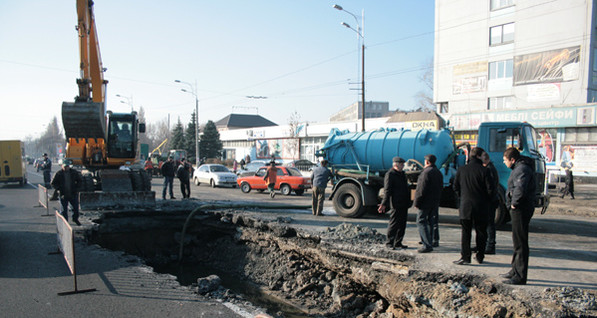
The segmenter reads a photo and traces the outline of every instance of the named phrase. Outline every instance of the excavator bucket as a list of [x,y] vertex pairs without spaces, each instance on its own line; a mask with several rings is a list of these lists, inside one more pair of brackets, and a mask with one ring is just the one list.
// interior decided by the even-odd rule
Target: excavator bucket
[[80,205],[82,210],[115,209],[146,209],[155,207],[155,192],[148,189],[141,177],[141,173],[132,171],[122,170],[104,170],[101,172],[102,192],[80,192]]
[[66,138],[105,138],[105,133],[106,129],[105,124],[104,103],[88,102],[63,102],[62,107],[62,120]]

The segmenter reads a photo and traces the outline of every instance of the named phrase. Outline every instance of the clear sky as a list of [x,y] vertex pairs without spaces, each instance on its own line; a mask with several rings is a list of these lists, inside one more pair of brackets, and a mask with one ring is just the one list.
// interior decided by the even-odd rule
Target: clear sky
[[[425,66],[433,58],[434,0],[230,0],[226,1],[186,0],[96,0],[94,7],[103,65],[107,68],[107,109],[116,112],[130,111],[130,106],[118,94],[131,98],[134,109],[143,106],[148,123],[156,123],[170,116],[172,124],[179,118],[186,126],[195,107],[194,97],[179,90],[188,86],[173,82],[177,79],[197,85],[200,122],[216,121],[231,113],[257,113],[280,125],[287,124],[292,112],[298,112],[302,121],[326,122],[332,114],[360,99],[357,82],[360,65],[356,33],[340,24],[345,22],[356,28],[355,17],[333,8],[336,3],[359,17],[364,10],[366,101],[388,101],[391,109],[411,110],[415,105],[414,95],[425,87],[419,80]],[[75,0],[50,1],[46,0],[1,0],[0,8],[0,139],[22,139],[28,136],[39,137],[53,116],[57,116],[61,125],[61,106],[63,101],[73,101],[78,92],[76,82],[79,75],[79,53],[75,26],[77,22]],[[245,96],[263,96],[267,99],[250,99]]]

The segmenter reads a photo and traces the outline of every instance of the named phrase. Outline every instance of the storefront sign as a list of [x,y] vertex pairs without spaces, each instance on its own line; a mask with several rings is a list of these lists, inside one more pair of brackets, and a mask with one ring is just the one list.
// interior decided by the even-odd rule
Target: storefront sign
[[533,109],[514,111],[494,112],[486,113],[458,114],[452,115],[449,119],[455,130],[472,130],[477,129],[482,122],[514,121],[528,122],[537,127],[549,128],[566,127],[573,127],[579,125],[595,125],[596,122],[595,115],[597,111],[597,106],[591,105],[592,106]]

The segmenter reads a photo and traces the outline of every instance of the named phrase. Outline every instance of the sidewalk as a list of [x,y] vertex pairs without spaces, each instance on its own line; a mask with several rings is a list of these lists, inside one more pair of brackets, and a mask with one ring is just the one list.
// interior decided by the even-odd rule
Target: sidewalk
[[153,273],[152,269],[140,263],[136,257],[102,249],[97,246],[89,246],[80,242],[75,244],[78,290],[94,288],[98,291],[64,296],[60,296],[56,293],[74,291],[74,279],[69,270],[62,254],[50,255],[48,253],[57,251],[56,220],[54,216],[42,216],[46,209],[32,207],[37,200],[37,191],[30,185],[23,188],[0,188],[0,287],[0,305],[2,309],[2,316],[9,317],[183,317],[251,317],[255,316],[231,304],[215,302],[201,297],[188,288],[180,286],[173,276]]

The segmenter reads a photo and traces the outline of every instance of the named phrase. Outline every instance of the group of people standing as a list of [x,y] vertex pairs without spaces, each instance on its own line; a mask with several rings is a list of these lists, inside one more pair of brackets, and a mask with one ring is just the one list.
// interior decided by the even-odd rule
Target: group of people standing
[[185,158],[181,158],[180,162],[177,166],[172,156],[169,156],[167,160],[162,164],[161,168],[161,172],[164,178],[162,194],[162,199],[166,199],[167,191],[169,194],[171,199],[175,199],[173,192],[173,183],[175,175],[180,181],[180,188],[183,198],[183,199],[190,198],[190,178],[192,170],[192,166],[187,162]]
[[[459,197],[459,215],[461,227],[461,258],[453,263],[460,265],[471,264],[472,252],[476,252],[475,260],[482,265],[486,254],[495,254],[495,211],[499,203],[498,187],[499,176],[487,153],[481,147],[475,147],[470,151],[468,163],[458,169],[454,178],[453,189]],[[417,180],[417,187],[412,201],[410,188],[404,171],[405,159],[394,156],[392,168],[384,175],[384,197],[378,208],[379,213],[390,211],[386,245],[390,248],[409,248],[403,243],[406,227],[408,210],[413,204],[417,211],[416,223],[419,233],[421,246],[417,251],[421,253],[428,253],[439,246],[438,212],[443,184],[443,175],[435,165],[437,158],[431,154],[425,156],[425,165]],[[517,285],[526,284],[527,278],[529,253],[528,238],[529,223],[534,211],[536,197],[536,182],[532,159],[521,155],[517,148],[511,147],[503,153],[503,163],[512,170],[506,193],[506,205],[510,211],[512,224],[513,255],[510,272],[500,275],[506,279],[504,283]],[[476,247],[471,248],[472,231],[474,227]]]

